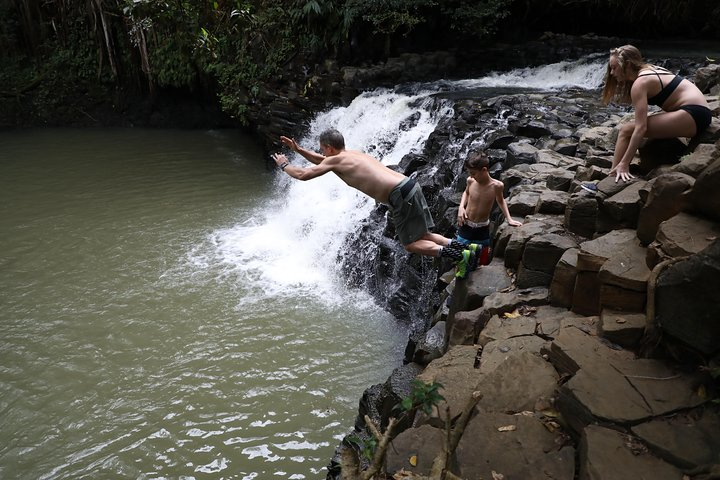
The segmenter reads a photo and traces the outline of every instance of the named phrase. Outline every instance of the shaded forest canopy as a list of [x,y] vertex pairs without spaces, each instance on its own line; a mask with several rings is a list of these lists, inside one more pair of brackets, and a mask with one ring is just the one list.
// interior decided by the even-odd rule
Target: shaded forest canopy
[[309,65],[331,59],[347,64],[375,61],[405,52],[472,47],[498,40],[510,41],[528,39],[544,31],[643,38],[682,37],[688,39],[717,40],[720,36],[720,2],[709,0],[312,0],[0,0],[0,55],[4,66],[0,75],[0,102],[21,104],[21,98],[32,91],[34,114],[42,119],[44,112],[56,112],[76,96],[104,98],[115,95],[114,103],[122,103],[125,96],[153,97],[159,91],[174,91],[197,96],[218,104],[224,113],[242,123],[249,105],[290,60],[300,58]]

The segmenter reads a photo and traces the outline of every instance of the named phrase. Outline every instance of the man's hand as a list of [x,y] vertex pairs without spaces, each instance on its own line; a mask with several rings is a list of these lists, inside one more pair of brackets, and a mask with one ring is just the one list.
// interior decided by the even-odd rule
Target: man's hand
[[290,138],[285,136],[281,136],[280,139],[282,143],[292,150],[296,152],[298,152],[299,148],[300,148],[296,141],[292,138]]
[[511,218],[507,220],[507,223],[511,226],[515,227],[522,226],[522,223]]
[[282,165],[289,162],[286,156],[282,154],[278,153],[276,153],[271,156],[277,165],[278,167],[282,167]]

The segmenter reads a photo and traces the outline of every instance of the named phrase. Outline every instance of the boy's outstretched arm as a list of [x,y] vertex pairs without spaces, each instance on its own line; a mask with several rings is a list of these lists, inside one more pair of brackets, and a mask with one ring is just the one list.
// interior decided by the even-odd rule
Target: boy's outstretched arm
[[507,222],[511,226],[520,226],[523,224],[518,221],[513,219],[510,213],[506,202],[503,195],[504,187],[503,183],[499,181],[499,185],[496,186],[496,201],[501,211],[505,217]]

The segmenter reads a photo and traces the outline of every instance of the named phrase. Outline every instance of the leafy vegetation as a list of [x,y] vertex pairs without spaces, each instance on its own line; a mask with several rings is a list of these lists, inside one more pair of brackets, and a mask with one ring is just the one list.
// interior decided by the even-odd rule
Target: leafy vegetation
[[503,27],[544,29],[545,25],[536,25],[539,11],[548,17],[566,9],[586,12],[589,18],[600,11],[611,25],[619,17],[625,24],[672,26],[717,34],[716,29],[707,29],[720,21],[720,7],[711,0],[641,2],[610,0],[356,0],[17,0],[0,4],[0,54],[4,67],[0,75],[0,101],[17,102],[26,96],[33,96],[32,109],[51,112],[59,107],[57,98],[92,90],[101,98],[120,88],[146,95],[165,88],[218,93],[223,110],[243,121],[249,106],[257,102],[265,86],[281,77],[288,63],[297,58],[299,63],[311,66],[327,58],[345,61],[374,60],[415,48],[439,48],[492,38]]

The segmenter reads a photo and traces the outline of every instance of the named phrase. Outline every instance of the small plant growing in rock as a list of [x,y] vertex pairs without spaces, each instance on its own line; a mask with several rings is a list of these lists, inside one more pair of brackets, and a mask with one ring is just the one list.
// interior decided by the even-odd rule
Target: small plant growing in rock
[[[413,380],[410,395],[402,400],[395,408],[401,414],[396,418],[390,418],[387,429],[382,433],[367,415],[364,418],[368,429],[374,437],[371,441],[362,441],[355,435],[353,439],[347,438],[351,443],[355,444],[362,453],[371,463],[366,470],[360,470],[360,463],[354,451],[350,449],[343,450],[342,457],[342,478],[346,480],[366,480],[386,478],[382,472],[388,446],[396,434],[396,430],[400,421],[408,418],[413,419],[416,412],[421,411],[429,416],[444,398],[438,391],[443,387],[440,383],[435,382],[427,384],[418,380]],[[459,479],[449,471],[448,465],[475,407],[482,396],[479,392],[473,392],[468,401],[462,413],[453,427],[449,408],[446,409],[445,418],[446,433],[442,450],[434,459],[431,470],[428,476],[417,475],[409,472],[403,474],[403,478],[409,480],[454,480]]]
[[400,409],[413,415],[418,409],[428,415],[432,413],[432,409],[438,405],[445,398],[439,393],[439,389],[443,388],[441,384],[437,382],[427,384],[417,379],[412,381],[412,387],[410,395],[401,401],[399,405]]

